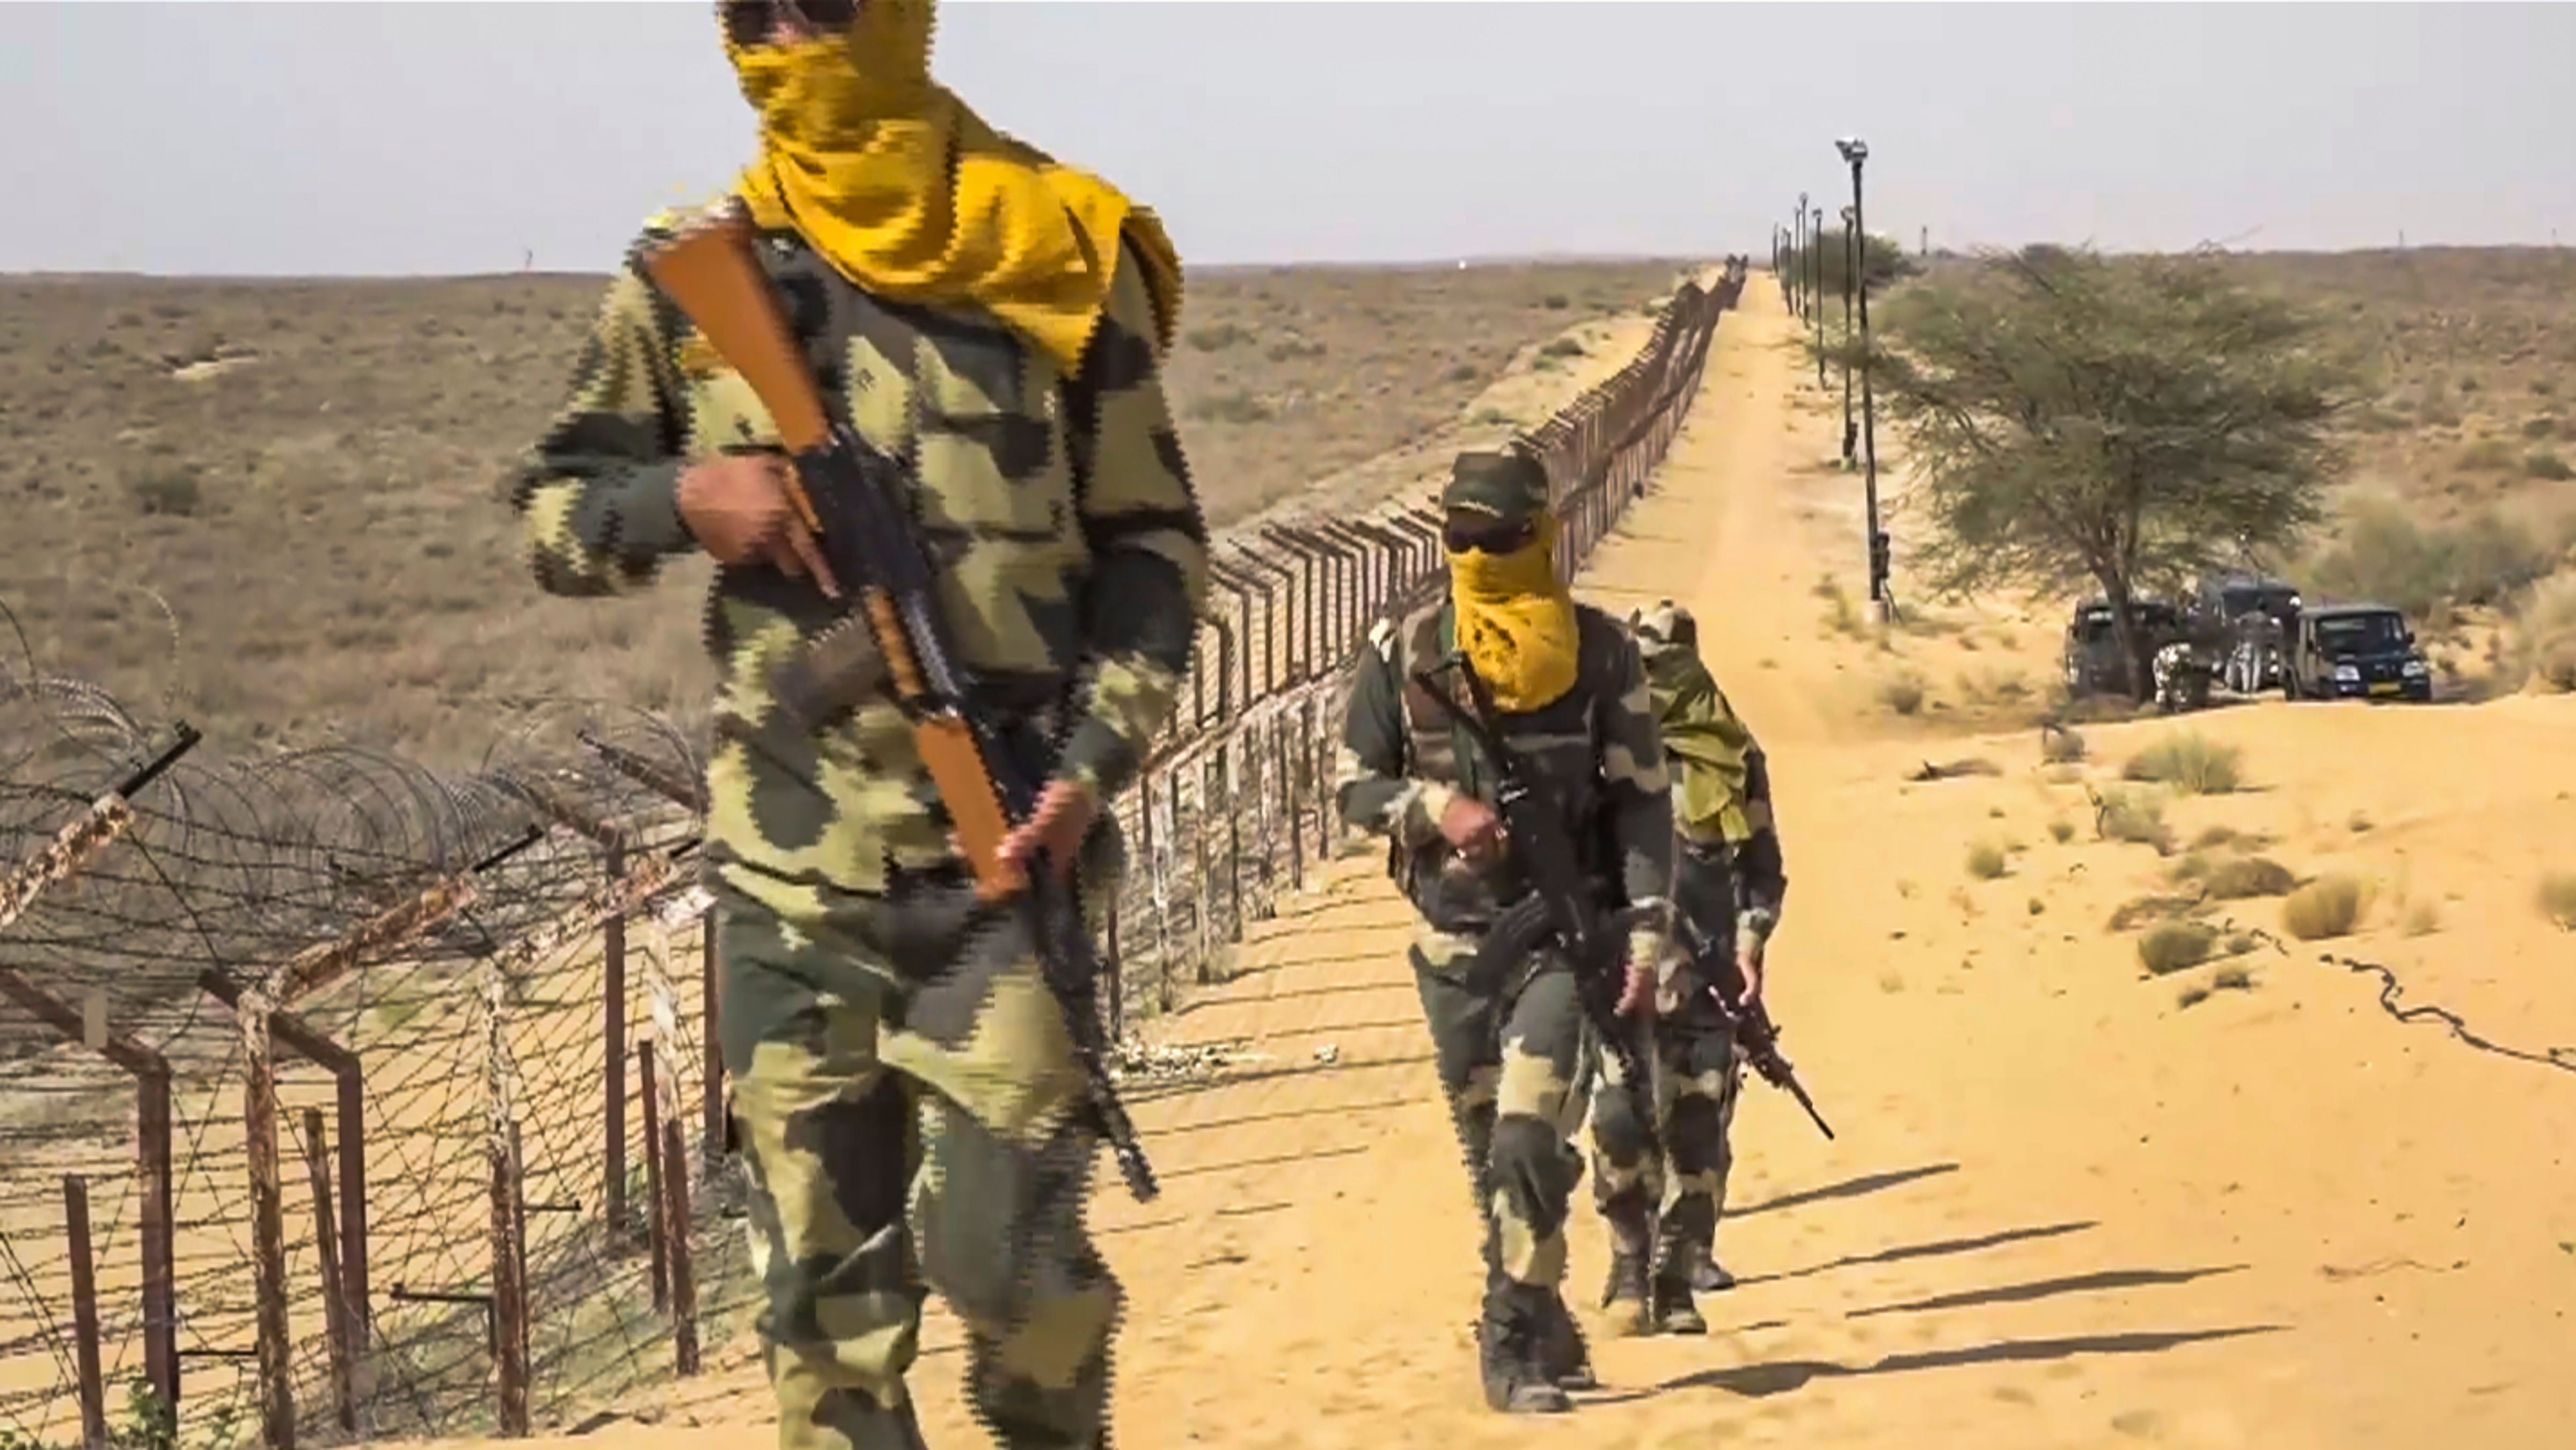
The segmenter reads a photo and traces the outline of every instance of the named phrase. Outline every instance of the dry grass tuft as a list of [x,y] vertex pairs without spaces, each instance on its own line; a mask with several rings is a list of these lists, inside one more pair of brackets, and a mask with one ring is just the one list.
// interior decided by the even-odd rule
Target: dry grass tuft
[[2124,768],[2123,777],[2131,781],[2160,783],[2186,794],[2222,794],[2234,791],[2241,782],[2241,751],[2237,746],[2210,741],[2196,732],[2184,732],[2161,740],[2131,759]]
[[2214,900],[2232,900],[2288,895],[2297,888],[2297,877],[2287,868],[2265,857],[2237,856],[2216,862],[2205,876],[2205,888]]
[[2001,847],[1991,842],[1980,842],[1971,846],[1966,856],[1966,868],[1969,875],[1976,880],[1993,880],[2001,878],[2008,871],[2008,856]]
[[2195,966],[2208,959],[2218,935],[2217,930],[2204,923],[2186,920],[2169,920],[2152,927],[2138,941],[2138,954],[2147,972],[2153,976],[2163,976]]
[[2284,899],[2282,917],[2284,928],[2295,938],[2305,941],[2325,940],[2348,935],[2358,926],[2370,903],[2371,893],[2364,883],[2349,875],[2339,873],[2323,877],[2293,891]]

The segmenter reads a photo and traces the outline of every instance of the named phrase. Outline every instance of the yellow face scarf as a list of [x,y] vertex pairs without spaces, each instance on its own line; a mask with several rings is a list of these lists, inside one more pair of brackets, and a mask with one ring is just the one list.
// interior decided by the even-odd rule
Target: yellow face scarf
[[1536,536],[1521,549],[1501,556],[1469,551],[1449,554],[1457,644],[1492,691],[1497,708],[1516,714],[1537,710],[1563,697],[1576,683],[1578,672],[1578,631],[1573,599],[1553,570],[1554,516],[1542,515]]
[[866,0],[846,33],[793,43],[726,49],[759,122],[762,155],[739,178],[736,189],[759,226],[792,227],[852,282],[887,297],[923,305],[980,305],[1048,354],[1064,374],[1075,372],[1109,294],[1122,232],[1142,259],[1166,352],[1176,329],[1181,280],[1178,256],[1157,218],[1099,177],[1065,165],[993,129],[927,73],[935,0]]

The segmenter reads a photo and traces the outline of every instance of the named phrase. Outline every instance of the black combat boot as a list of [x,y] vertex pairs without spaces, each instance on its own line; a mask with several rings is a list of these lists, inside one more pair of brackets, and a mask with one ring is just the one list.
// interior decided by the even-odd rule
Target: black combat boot
[[1651,1331],[1651,1299],[1649,1258],[1645,1252],[1625,1250],[1614,1245],[1602,1300],[1607,1328],[1612,1334],[1624,1337],[1642,1335]]
[[1589,1363],[1588,1347],[1581,1329],[1560,1293],[1551,1291],[1545,1302],[1540,1325],[1542,1368],[1547,1377],[1558,1386],[1568,1391],[1585,1391],[1598,1388],[1598,1381]]
[[1734,1288],[1737,1282],[1734,1276],[1717,1261],[1711,1251],[1703,1249],[1695,1252],[1691,1283],[1692,1288],[1696,1293],[1709,1294],[1720,1293]]
[[1708,1326],[1697,1310],[1692,1297],[1698,1255],[1687,1242],[1669,1242],[1649,1284],[1649,1310],[1652,1326],[1657,1332],[1681,1335],[1706,1334]]
[[1514,1284],[1490,1297],[1478,1327],[1480,1369],[1486,1401],[1493,1410],[1511,1414],[1562,1413],[1573,1408],[1570,1398],[1548,1375],[1543,1343],[1545,1302],[1553,1294],[1547,1289]]

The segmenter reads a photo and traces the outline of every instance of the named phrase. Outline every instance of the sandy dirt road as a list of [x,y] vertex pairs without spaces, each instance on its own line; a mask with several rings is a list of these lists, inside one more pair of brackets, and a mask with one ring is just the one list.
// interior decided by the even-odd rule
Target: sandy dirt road
[[[1699,611],[1712,666],[1771,750],[1792,888],[1772,971],[1784,1042],[1841,1137],[1826,1143],[1782,1094],[1748,1084],[1720,1253],[1744,1282],[1703,1302],[1709,1337],[1594,1342],[1604,1388],[1564,1418],[1506,1421],[1477,1398],[1469,1328],[1479,1283],[1470,1208],[1401,955],[1410,923],[1366,848],[1355,848],[1246,949],[1240,977],[1168,1024],[1173,1041],[1239,1041],[1256,1059],[1219,1084],[1141,1096],[1135,1107],[1167,1192],[1146,1210],[1105,1189],[1095,1219],[1133,1301],[1119,1351],[1118,1442],[1131,1450],[1785,1444],[1872,1450],[2077,1450],[2138,1445],[2276,1450],[2540,1450],[2576,1444],[2576,1175],[2576,1074],[2546,1065],[2549,1045],[2576,1046],[2576,947],[2528,905],[2531,873],[2575,854],[2576,711],[2555,700],[2404,711],[2266,705],[2211,713],[2200,727],[2246,751],[2248,790],[2175,803],[2177,828],[2258,831],[2300,872],[2350,865],[2442,907],[2445,926],[2415,937],[2376,922],[2334,948],[2383,963],[2531,1062],[2478,1051],[2378,1008],[2375,980],[2264,946],[2242,958],[2253,986],[2181,1005],[2192,974],[2143,981],[2131,941],[2104,920],[2164,869],[2151,848],[2095,841],[2081,780],[2042,773],[2030,733],[1930,743],[1860,709],[1871,646],[1820,631],[1810,585],[1825,568],[1857,576],[1852,479],[1807,468],[1835,435],[1798,378],[1777,293],[1759,279],[1722,328],[1703,394],[1665,469],[1588,573],[1588,596],[1615,608],[1672,596]],[[616,1427],[618,1444],[744,1450],[770,1443],[765,1393],[741,1366],[660,1397],[657,1425]],[[954,1330],[941,1323],[916,1377],[934,1445],[984,1443],[956,1406]],[[1589,1305],[1605,1262],[1587,1187],[1576,1217],[1572,1297]],[[2164,725],[2091,730],[2097,782]],[[2005,877],[1973,882],[1959,864],[1968,843],[1992,833],[2015,848]],[[1907,785],[1926,758],[1988,757],[1997,774]],[[2275,929],[2277,903],[2253,901],[2237,916]]]

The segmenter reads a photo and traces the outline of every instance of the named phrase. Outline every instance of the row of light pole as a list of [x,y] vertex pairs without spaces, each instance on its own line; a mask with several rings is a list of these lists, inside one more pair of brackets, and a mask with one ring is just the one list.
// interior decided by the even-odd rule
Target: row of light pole
[[[1841,138],[1834,145],[1851,172],[1852,202],[1841,210],[1843,332],[1847,350],[1852,341],[1856,311],[1860,357],[1858,416],[1854,415],[1852,367],[1844,363],[1842,459],[1846,468],[1853,466],[1856,443],[1864,470],[1869,599],[1874,614],[1883,619],[1887,607],[1888,539],[1880,527],[1874,436],[1874,405],[1869,358],[1870,331],[1866,279],[1866,234],[1863,210],[1863,168],[1869,149],[1860,138]],[[1819,388],[1826,388],[1822,257],[1824,214],[1802,191],[1789,227],[1773,229],[1774,270],[1794,315],[1811,327]]]

